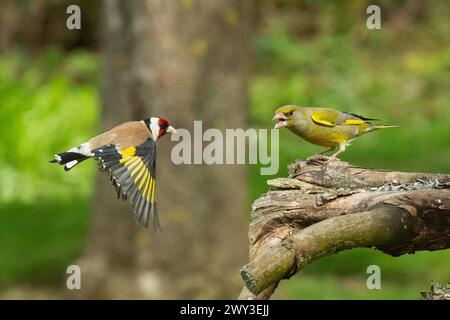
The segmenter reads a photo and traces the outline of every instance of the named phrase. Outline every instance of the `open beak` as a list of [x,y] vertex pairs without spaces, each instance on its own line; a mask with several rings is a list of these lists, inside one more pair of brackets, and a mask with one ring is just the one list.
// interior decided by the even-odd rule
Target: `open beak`
[[167,128],[167,132],[172,134],[177,133],[177,131],[174,127],[170,126]]
[[274,128],[277,129],[281,128],[286,126],[286,118],[283,114],[278,112],[278,113],[275,114],[272,120],[272,121],[277,120],[277,123],[276,123]]

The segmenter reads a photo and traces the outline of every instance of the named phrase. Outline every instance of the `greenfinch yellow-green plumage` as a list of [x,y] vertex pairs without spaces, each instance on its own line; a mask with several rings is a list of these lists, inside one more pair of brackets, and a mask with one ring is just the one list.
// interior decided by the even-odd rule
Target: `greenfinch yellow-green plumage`
[[379,129],[396,127],[397,126],[372,124],[371,121],[375,121],[379,119],[363,117],[349,112],[342,112],[329,108],[307,107],[301,107],[293,105],[287,105],[276,109],[273,120],[277,121],[275,128],[280,128],[285,127],[305,140],[313,144],[326,147],[322,153],[339,148],[331,157],[330,160],[336,158],[337,155],[344,151],[349,142],[358,137],[366,133]]

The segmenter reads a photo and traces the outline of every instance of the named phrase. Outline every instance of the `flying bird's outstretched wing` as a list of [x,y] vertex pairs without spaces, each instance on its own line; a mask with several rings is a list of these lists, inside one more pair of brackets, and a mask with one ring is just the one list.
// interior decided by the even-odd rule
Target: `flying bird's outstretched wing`
[[114,144],[108,144],[100,147],[92,151],[93,157],[97,159],[102,170],[108,172],[115,187],[119,198],[126,200],[128,199],[133,206],[137,222],[147,228],[149,217],[153,220],[153,224],[156,230],[160,228],[156,209],[155,195],[156,185],[156,143],[149,137],[145,142],[138,146],[132,146],[122,150],[118,150]]

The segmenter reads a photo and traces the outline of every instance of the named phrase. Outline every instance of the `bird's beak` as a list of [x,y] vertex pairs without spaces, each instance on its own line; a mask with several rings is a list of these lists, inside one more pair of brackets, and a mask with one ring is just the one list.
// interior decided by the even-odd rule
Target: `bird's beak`
[[177,133],[177,131],[174,127],[170,126],[167,128],[167,132],[172,134]]
[[275,114],[272,120],[272,121],[277,120],[278,122],[276,123],[274,128],[277,129],[281,128],[286,126],[286,118],[283,114],[278,112],[278,113]]

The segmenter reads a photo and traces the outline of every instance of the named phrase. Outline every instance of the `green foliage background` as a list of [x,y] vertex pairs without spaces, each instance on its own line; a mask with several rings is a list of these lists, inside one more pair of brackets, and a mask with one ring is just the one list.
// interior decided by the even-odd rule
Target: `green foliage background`
[[[383,25],[383,30],[368,30],[365,25],[364,1],[345,6],[346,12],[337,4],[320,7],[306,1],[299,5],[286,1],[274,1],[278,13],[266,18],[255,38],[255,64],[250,87],[251,101],[251,127],[270,128],[274,109],[281,105],[326,106],[383,119],[402,128],[370,134],[359,139],[342,155],[342,159],[363,166],[407,171],[450,172],[450,116],[449,89],[450,50],[448,43],[449,29],[444,2],[432,1],[423,14],[403,29],[394,28],[395,19]],[[95,178],[95,163],[87,162],[68,173],[48,163],[54,153],[78,144],[96,133],[100,110],[98,95],[99,60],[97,54],[82,50],[64,52],[56,47],[50,47],[38,53],[16,50],[0,56],[0,225],[0,289],[21,284],[57,284],[63,277],[66,266],[76,259],[83,248]],[[394,258],[369,249],[358,249],[327,257],[308,267],[291,280],[282,283],[275,297],[293,299],[325,298],[342,299],[417,299],[420,291],[427,289],[431,280],[442,282],[450,281],[450,251],[425,252]],[[288,163],[316,152],[320,149],[303,142],[286,130],[280,132],[280,176],[285,176]],[[382,290],[366,289],[366,267],[372,264],[380,265],[382,273]],[[259,175],[259,168],[253,165],[250,169],[251,179],[251,201],[267,190],[265,181],[268,177]],[[308,31],[298,32],[303,22],[309,19],[317,20]],[[305,2],[309,7],[308,14],[301,13]],[[295,22],[291,24],[291,16],[297,16]],[[381,2],[389,7],[391,2]]]

